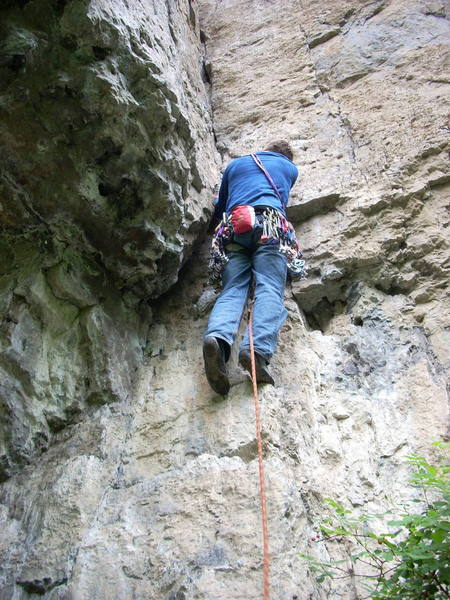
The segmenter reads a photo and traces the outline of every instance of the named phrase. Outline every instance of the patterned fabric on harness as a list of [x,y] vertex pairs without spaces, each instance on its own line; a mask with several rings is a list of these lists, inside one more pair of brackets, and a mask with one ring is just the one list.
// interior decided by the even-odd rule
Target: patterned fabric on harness
[[231,220],[231,216],[224,213],[222,220],[216,228],[213,234],[210,251],[210,257],[208,267],[209,278],[208,283],[217,288],[221,286],[222,282],[222,276],[225,266],[229,259],[225,251],[225,243],[231,241],[233,230]]

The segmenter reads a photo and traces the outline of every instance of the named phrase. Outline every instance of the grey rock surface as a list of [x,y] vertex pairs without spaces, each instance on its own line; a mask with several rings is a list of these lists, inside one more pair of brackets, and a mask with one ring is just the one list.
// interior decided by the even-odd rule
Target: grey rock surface
[[[359,600],[360,589],[351,579],[318,586],[300,553],[345,559],[347,548],[311,541],[329,496],[356,510],[374,512],[414,496],[406,455],[416,452],[435,459],[431,441],[448,438],[448,345],[444,339],[448,326],[448,126],[447,121],[448,4],[433,0],[282,2],[212,0],[135,4],[113,1],[59,3],[51,19],[41,17],[42,0],[17,2],[6,2],[1,67],[9,77],[0,105],[11,114],[0,130],[11,150],[3,169],[0,305],[2,309],[0,345],[3,482],[0,487],[0,599],[93,600],[247,600],[261,597],[262,549],[254,416],[249,378],[238,368],[236,347],[229,362],[232,385],[227,399],[213,394],[204,376],[201,343],[214,293],[206,284],[207,247],[200,237],[210,213],[208,192],[218,171],[206,88],[210,87],[216,143],[225,165],[230,157],[261,148],[271,137],[290,139],[300,171],[290,210],[310,269],[309,278],[286,286],[287,318],[272,365],[277,385],[260,387],[268,501],[272,600]],[[21,105],[16,102],[21,89],[40,96],[38,79],[48,60],[51,78],[66,71],[82,98],[71,103],[56,84],[56,96]],[[56,109],[72,144],[70,151],[60,151],[50,115]],[[146,179],[145,136],[155,136],[152,180]],[[94,163],[106,129],[113,141],[103,163]],[[89,121],[70,139],[68,123],[85,115]],[[134,197],[143,199],[133,216],[119,211]],[[43,150],[32,159],[26,148],[42,138]],[[25,123],[36,122],[25,141],[18,114]],[[54,165],[56,155],[71,165],[65,170]],[[131,187],[115,187],[128,172]],[[27,181],[14,179],[26,167]],[[36,134],[43,122],[50,132]]]
[[52,236],[81,251],[96,256],[121,284],[143,295],[158,296],[175,282],[179,268],[189,254],[193,242],[207,219],[207,201],[215,159],[209,106],[201,71],[201,50],[195,13],[185,1],[176,9],[169,4],[154,2],[145,9],[142,3],[80,1],[56,3],[54,7],[44,1],[33,0],[3,7],[0,33],[2,82],[0,109],[2,113],[0,137],[2,197],[2,226],[15,231],[31,226],[51,231]]
[[216,169],[209,100],[202,73],[202,48],[197,17],[188,1],[174,7],[156,2],[149,6],[119,2],[31,2],[9,2],[1,7],[0,42],[0,175],[1,200],[0,223],[0,305],[3,313],[0,328],[0,481],[50,446],[53,435],[67,424],[88,414],[99,405],[132,398],[138,366],[142,365],[151,319],[150,301],[171,288],[211,214],[210,197]]

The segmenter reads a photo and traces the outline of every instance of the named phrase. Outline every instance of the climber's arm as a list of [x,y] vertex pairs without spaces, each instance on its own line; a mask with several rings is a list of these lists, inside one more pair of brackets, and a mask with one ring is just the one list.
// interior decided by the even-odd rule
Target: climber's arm
[[214,217],[220,221],[224,212],[226,211],[226,207],[228,196],[228,167],[224,173],[222,179],[217,200],[215,204],[215,210]]

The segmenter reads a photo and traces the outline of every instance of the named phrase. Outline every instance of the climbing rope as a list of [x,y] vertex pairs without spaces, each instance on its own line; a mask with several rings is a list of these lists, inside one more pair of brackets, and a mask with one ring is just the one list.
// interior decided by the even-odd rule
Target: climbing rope
[[269,572],[270,562],[269,558],[268,537],[267,509],[262,447],[260,409],[256,376],[256,368],[253,335],[253,316],[254,294],[252,293],[249,300],[249,304],[248,323],[250,348],[252,379],[256,421],[256,434],[258,454],[259,477],[259,481],[261,504],[262,526],[263,538],[263,600],[269,600]]

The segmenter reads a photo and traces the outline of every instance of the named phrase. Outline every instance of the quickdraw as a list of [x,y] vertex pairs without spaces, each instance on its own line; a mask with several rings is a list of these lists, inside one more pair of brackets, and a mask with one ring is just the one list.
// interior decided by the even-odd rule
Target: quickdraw
[[[304,279],[306,275],[306,268],[302,253],[296,238],[294,227],[284,216],[275,209],[268,207],[257,215],[256,225],[262,225],[262,233],[259,243],[264,244],[268,243],[279,244],[279,251],[287,257],[287,267],[292,279]],[[232,241],[234,231],[231,220],[231,216],[224,213],[222,220],[216,228],[212,239],[208,269],[209,277],[209,283],[219,289],[221,285],[223,271],[229,259],[226,252],[226,244]]]
[[225,243],[231,240],[233,232],[230,215],[223,213],[223,217],[222,220],[216,228],[213,234],[210,251],[210,257],[208,266],[209,284],[216,288],[220,288],[222,280],[223,271],[229,259],[225,251]]
[[306,265],[296,237],[295,229],[291,223],[282,215],[277,210],[270,208],[266,208],[262,214],[263,220],[263,233],[260,240],[261,243],[279,243],[279,251],[287,257],[287,267],[292,279],[302,279],[306,277]]

